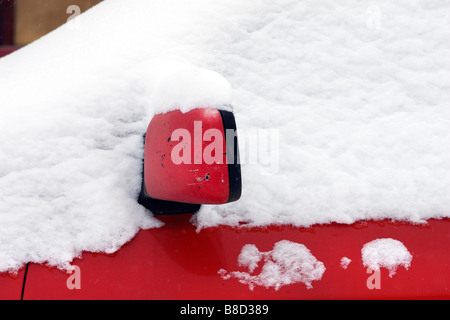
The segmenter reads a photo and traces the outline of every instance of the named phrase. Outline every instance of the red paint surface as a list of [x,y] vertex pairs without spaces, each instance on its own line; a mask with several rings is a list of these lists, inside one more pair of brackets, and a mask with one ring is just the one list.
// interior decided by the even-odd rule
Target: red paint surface
[[24,278],[25,272],[25,268],[16,274],[0,274],[0,300],[20,300],[21,296]]
[[[80,267],[81,290],[69,290],[66,285],[69,275],[57,270],[38,265],[29,265],[24,299],[224,299],[434,299],[450,299],[449,251],[450,243],[450,220],[430,220],[426,226],[387,222],[367,222],[350,225],[331,224],[309,228],[274,227],[254,229],[243,229],[226,227],[210,228],[197,233],[194,226],[189,222],[190,215],[159,216],[166,223],[164,227],[139,232],[137,236],[114,255],[109,255],[85,253],[82,259],[76,259],[73,264]],[[260,251],[270,251],[279,240],[288,240],[304,244],[316,258],[324,263],[326,270],[321,280],[312,283],[313,289],[308,289],[301,283],[282,287],[277,291],[272,288],[255,287],[253,291],[235,279],[223,280],[216,272],[223,267],[226,271],[246,270],[237,266],[237,258],[243,245],[250,243],[255,244]],[[393,238],[402,242],[413,256],[409,270],[399,267],[396,274],[390,279],[387,269],[381,269],[381,289],[368,290],[366,283],[369,276],[361,260],[361,249],[364,244],[378,238]],[[347,269],[340,267],[340,259],[345,256],[352,260]]]
[[[196,109],[184,114],[177,110],[168,113],[156,115],[149,125],[146,136],[145,159],[144,169],[146,189],[149,196],[156,199],[198,204],[222,204],[228,202],[229,192],[228,166],[226,162],[226,153],[225,134],[221,116],[217,109]],[[208,164],[203,157],[205,148],[213,142],[204,140],[204,135],[211,129],[219,130],[222,134],[222,140],[223,152],[220,156],[221,160],[217,163]],[[177,137],[172,137],[172,133],[179,128],[189,131],[190,143]],[[175,155],[189,155],[189,163],[174,163],[172,156],[172,151],[175,147]],[[186,151],[178,153],[178,146],[182,146],[187,143]],[[194,123],[202,121],[195,127]],[[175,141],[171,138],[179,139]]]

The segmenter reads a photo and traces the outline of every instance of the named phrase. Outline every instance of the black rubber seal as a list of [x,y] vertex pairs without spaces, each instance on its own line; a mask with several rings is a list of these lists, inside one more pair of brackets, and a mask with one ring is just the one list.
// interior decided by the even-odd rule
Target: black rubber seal
[[223,110],[218,110],[221,116],[224,129],[225,133],[226,149],[228,168],[229,184],[229,197],[228,202],[236,201],[241,197],[242,191],[242,183],[240,161],[238,140],[237,133],[237,128],[235,118],[233,113],[229,111]]

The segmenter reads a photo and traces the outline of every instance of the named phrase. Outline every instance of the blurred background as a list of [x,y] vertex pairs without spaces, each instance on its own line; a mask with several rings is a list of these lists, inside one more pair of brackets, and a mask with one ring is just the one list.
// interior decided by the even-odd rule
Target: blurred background
[[103,0],[0,0],[0,57],[5,55],[24,45],[28,44],[50,32],[66,22],[74,13],[74,11],[68,11],[69,7],[77,6],[81,13],[102,1]]

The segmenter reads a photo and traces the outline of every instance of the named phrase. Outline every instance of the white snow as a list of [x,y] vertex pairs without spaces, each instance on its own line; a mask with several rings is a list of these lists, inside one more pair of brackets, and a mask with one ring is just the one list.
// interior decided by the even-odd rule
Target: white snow
[[[321,279],[326,268],[323,263],[319,261],[313,256],[308,248],[302,244],[297,243],[286,240],[282,240],[274,244],[273,250],[266,252],[260,252],[254,244],[250,244],[244,245],[238,258],[238,265],[247,267],[248,272],[236,271],[229,272],[222,268],[218,272],[224,280],[235,278],[240,282],[249,286],[250,290],[253,290],[255,286],[261,286],[278,290],[283,286],[298,283],[304,283],[308,289],[312,288],[312,282]],[[262,259],[262,264],[259,274],[254,274],[255,269],[259,266]]]
[[[180,109],[183,113],[196,108],[207,107],[226,108],[232,104],[232,89],[230,83],[221,75],[215,72],[191,66],[185,66],[178,71],[160,80],[152,93],[151,105],[153,112],[159,113],[174,109]],[[167,71],[161,69],[161,74],[165,74]],[[173,64],[173,62],[168,63]]]
[[343,269],[347,269],[349,264],[350,264],[352,260],[350,258],[346,257],[342,257],[340,261],[340,265]]
[[[233,105],[238,127],[245,132],[256,130],[274,130],[279,133],[278,153],[278,161],[271,175],[264,171],[268,158],[259,158],[257,164],[243,164],[243,196],[238,202],[222,206],[204,206],[194,219],[198,229],[221,224],[236,225],[245,221],[251,225],[288,224],[299,226],[333,222],[350,223],[362,219],[393,219],[420,222],[430,218],[449,217],[450,189],[450,90],[450,2],[442,0],[382,0],[378,1],[284,0],[201,0],[131,1],[107,0],[80,16],[72,27],[65,26],[0,61],[0,271],[15,270],[30,261],[64,267],[83,251],[114,252],[143,228],[161,227],[160,223],[135,202],[141,179],[142,135],[154,113],[180,108],[187,111],[197,106]],[[241,145],[249,150],[247,138]]]
[[387,238],[382,238],[371,241],[365,244],[361,250],[361,254],[363,262],[363,265],[373,270],[377,270],[381,267],[387,268],[389,271],[389,275],[391,278],[395,274],[398,267],[402,266],[407,269],[411,266],[412,256],[403,243],[398,240]]
[[238,265],[247,267],[250,273],[252,273],[257,267],[261,259],[263,258],[264,254],[258,250],[258,248],[253,244],[246,244],[248,245],[244,245],[239,256],[238,257]]

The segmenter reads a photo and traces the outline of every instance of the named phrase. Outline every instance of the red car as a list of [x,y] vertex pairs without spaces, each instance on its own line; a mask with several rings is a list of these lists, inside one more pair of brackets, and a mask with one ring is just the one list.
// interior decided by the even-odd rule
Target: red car
[[[175,111],[157,116],[152,120],[146,135],[142,191],[138,201],[152,211],[165,223],[164,227],[139,232],[135,238],[113,255],[85,253],[82,258],[73,261],[74,270],[68,273],[42,265],[30,263],[16,275],[3,274],[0,278],[0,299],[141,299],[164,300],[272,300],[329,299],[450,299],[449,253],[450,246],[449,219],[429,220],[427,224],[419,225],[389,221],[362,221],[349,225],[337,224],[317,225],[307,228],[275,225],[257,228],[220,226],[197,231],[190,219],[203,203],[217,205],[239,200],[242,188],[236,136],[229,140],[225,131],[237,129],[232,112],[213,109],[197,109],[185,114]],[[395,239],[407,249],[410,260],[394,270],[387,268],[374,269],[364,263],[363,248],[374,239]],[[197,130],[202,130],[202,136],[206,136],[209,129],[224,149],[222,153],[209,154],[217,161],[195,161],[195,148],[199,147],[202,155],[212,140],[189,143],[194,157],[173,159],[187,141],[183,134],[195,134]],[[218,301],[214,306],[216,314],[264,314],[270,312],[268,304],[248,303],[221,305]],[[172,311],[181,314],[213,313],[213,309],[200,309],[199,304],[189,304]],[[202,126],[189,125],[196,119],[202,119]],[[185,128],[177,135],[173,128]],[[294,248],[294,255],[287,249]]]

